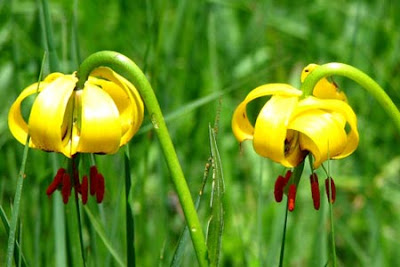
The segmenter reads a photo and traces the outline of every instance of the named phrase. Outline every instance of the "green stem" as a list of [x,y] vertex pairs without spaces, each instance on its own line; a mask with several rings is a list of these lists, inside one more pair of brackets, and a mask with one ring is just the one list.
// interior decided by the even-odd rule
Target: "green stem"
[[7,254],[6,267],[12,267],[12,260],[14,252],[15,245],[16,231],[20,204],[22,192],[23,184],[25,173],[25,167],[27,159],[29,147],[29,137],[27,137],[26,143],[24,148],[20,170],[18,176],[16,189],[15,194],[13,207],[10,225],[8,241],[7,250]]
[[157,134],[176,190],[189,228],[192,240],[197,257],[200,266],[207,266],[207,249],[203,233],[192,198],[176,153],[173,145],[158,102],[153,90],[146,77],[140,69],[135,63],[125,56],[116,52],[110,51],[102,51],[93,54],[83,61],[78,71],[77,76],[79,80],[77,87],[82,89],[91,71],[100,66],[106,66],[111,68],[132,82],[139,91],[148,111],[155,130]]
[[286,205],[285,210],[285,215],[283,228],[283,232],[281,246],[280,256],[279,261],[279,265],[277,266],[282,267],[283,265],[284,255],[285,245],[286,233],[287,229],[288,211],[288,207],[287,209],[288,203],[288,199]]
[[80,159],[80,155],[76,153],[75,157],[74,155],[70,161],[69,159],[68,170],[71,178],[71,182],[73,185],[74,190],[75,209],[77,217],[76,217],[78,225],[78,230],[80,245],[80,249],[82,261],[82,266],[86,267],[86,261],[84,248],[83,237],[82,224],[81,215],[78,196],[78,192],[76,188],[75,179],[74,177],[79,168],[78,165]]
[[[287,229],[288,209],[288,199],[287,198],[287,202],[285,207],[286,209],[284,223],[283,227],[283,231],[281,247],[279,262],[279,267],[283,266],[284,255],[285,247],[285,242]],[[295,167],[293,171],[292,176],[291,182],[287,185],[286,190],[288,190],[290,184],[296,184],[296,188],[298,186],[302,173],[304,169],[304,159],[299,165]]]
[[132,208],[130,203],[129,198],[132,186],[131,183],[131,172],[130,163],[129,142],[126,146],[124,155],[125,175],[125,197],[126,221],[127,249],[127,267],[135,267],[136,265],[135,245],[134,224],[134,217],[132,212]]
[[391,99],[381,87],[374,80],[364,73],[358,69],[349,65],[341,63],[327,63],[316,68],[310,73],[304,81],[300,88],[303,92],[305,97],[312,94],[313,89],[319,80],[325,77],[335,75],[339,75],[344,76],[353,80],[363,87],[367,91],[373,96],[388,114],[394,122],[400,132],[400,113],[398,109]]

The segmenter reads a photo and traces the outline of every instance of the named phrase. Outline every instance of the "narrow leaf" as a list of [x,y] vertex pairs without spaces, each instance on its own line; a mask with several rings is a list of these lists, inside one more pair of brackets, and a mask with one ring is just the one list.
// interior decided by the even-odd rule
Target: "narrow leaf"
[[[170,266],[172,267],[176,267],[181,266],[187,242],[189,238],[189,231],[187,226],[186,224],[179,239],[178,244],[171,262]],[[202,185],[196,200],[195,202],[195,206],[196,210],[198,210],[200,203],[209,174],[210,164],[210,159],[206,164],[203,177]]]
[[[17,265],[24,266],[22,267],[27,266],[25,258],[20,248],[19,242],[17,241],[16,240],[14,254],[14,259],[20,259],[20,261],[16,261]],[[7,234],[9,233],[10,227],[8,219],[2,206],[0,206],[0,217],[2,221]],[[16,256],[19,255],[18,257]]]
[[209,125],[210,150],[211,149],[212,166],[213,170],[212,177],[213,178],[212,185],[211,199],[210,203],[211,209],[211,215],[208,223],[207,240],[208,254],[210,266],[218,266],[221,248],[222,241],[222,237],[224,225],[224,215],[223,204],[224,186],[223,173],[221,161],[216,140],[215,134],[215,130]]
[[85,211],[89,218],[90,222],[97,233],[110,253],[118,264],[118,265],[122,267],[126,266],[126,265],[122,260],[120,256],[111,244],[105,233],[103,228],[91,212],[89,208],[85,207],[84,206]]

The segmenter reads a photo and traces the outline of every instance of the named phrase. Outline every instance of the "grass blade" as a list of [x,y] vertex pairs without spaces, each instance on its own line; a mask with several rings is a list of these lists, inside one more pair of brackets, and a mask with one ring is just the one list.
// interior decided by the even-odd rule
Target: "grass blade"
[[[189,238],[189,232],[188,227],[189,226],[185,225],[184,229],[179,239],[178,244],[171,262],[170,266],[172,267],[176,267],[181,266],[181,264],[185,250],[187,241]],[[207,161],[205,168],[203,178],[202,185],[196,200],[195,203],[195,207],[197,211],[201,200],[207,180],[209,172],[210,167],[210,163],[208,162]]]
[[135,246],[134,223],[134,218],[131,205],[129,201],[129,195],[131,191],[131,172],[130,163],[129,144],[126,145],[124,156],[125,170],[125,198],[126,216],[126,225],[127,247],[127,266],[131,267],[130,266],[134,267],[136,259],[135,258]]
[[14,253],[15,243],[15,239],[18,217],[20,204],[22,192],[24,176],[29,147],[29,135],[24,148],[23,154],[22,161],[20,169],[17,180],[17,184],[15,194],[13,207],[11,219],[10,223],[9,234],[7,249],[7,258],[6,262],[8,267],[12,267],[12,260]]
[[[19,259],[19,261],[16,261],[17,265],[24,266],[22,267],[27,266],[27,264],[24,256],[20,248],[20,242],[16,242],[15,246],[14,257],[15,259]],[[8,234],[9,232],[10,227],[8,219],[4,210],[2,206],[0,206],[0,217],[3,223],[5,229]]]
[[218,149],[215,134],[215,130],[209,125],[210,146],[211,150],[213,173],[212,191],[211,198],[211,216],[208,223],[207,239],[208,255],[210,266],[218,266],[222,241],[223,230],[224,226],[224,213],[223,206],[224,184],[222,167],[221,160]]
[[91,212],[89,208],[85,206],[84,209],[93,227],[99,236],[110,253],[115,260],[118,265],[122,267],[126,266],[126,265],[121,258],[121,257],[114,248],[109,240],[106,236],[103,228]]

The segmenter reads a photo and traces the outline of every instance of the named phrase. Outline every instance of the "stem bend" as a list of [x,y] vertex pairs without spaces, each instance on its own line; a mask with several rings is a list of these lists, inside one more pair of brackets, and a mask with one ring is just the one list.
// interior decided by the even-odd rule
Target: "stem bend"
[[197,257],[200,266],[208,266],[207,255],[207,249],[203,233],[191,195],[175,150],[173,145],[163,116],[159,104],[152,88],[146,77],[139,67],[129,58],[119,53],[112,51],[101,51],[91,55],[82,62],[77,73],[78,81],[77,88],[83,88],[85,82],[88,78],[91,72],[96,68],[102,66],[109,67],[133,83],[139,92],[145,104],[158,137],[176,190],[189,228],[193,244]]
[[325,77],[335,75],[339,75],[344,76],[351,79],[356,82],[360,85],[375,98],[382,107],[388,114],[396,125],[397,128],[400,132],[400,113],[398,109],[391,99],[386,93],[383,88],[370,77],[366,74],[358,69],[349,65],[341,63],[327,63],[316,68],[309,74],[302,84],[300,88],[303,92],[304,96],[305,97],[312,94],[313,89],[319,80]]

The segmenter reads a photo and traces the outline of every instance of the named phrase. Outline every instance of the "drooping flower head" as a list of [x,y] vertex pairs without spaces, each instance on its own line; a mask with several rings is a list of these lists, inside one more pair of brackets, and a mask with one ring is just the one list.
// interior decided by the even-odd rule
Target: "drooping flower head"
[[[77,164],[74,160],[79,153],[88,153],[111,154],[117,152],[120,147],[128,142],[138,130],[143,120],[144,112],[144,105],[136,88],[127,80],[109,68],[99,67],[93,71],[82,89],[76,87],[78,80],[75,74],[67,75],[60,73],[52,73],[39,83],[33,84],[24,89],[10,108],[8,122],[11,133],[20,143],[25,144],[29,134],[29,147],[51,152],[59,152],[72,159],[72,169],[69,174],[64,168],[60,168],[46,192],[49,196],[60,187],[64,203],[67,203],[72,189],[75,188],[76,192],[82,195],[82,201],[85,205],[87,201],[89,181],[86,175],[82,177],[82,182],[80,182]],[[90,194],[95,195],[98,203],[102,202],[104,194],[104,178],[93,165],[90,169]],[[26,98],[34,94],[38,94],[32,105],[28,122],[24,118],[21,111],[21,106]]]
[[[287,84],[276,83],[262,85],[251,91],[235,110],[232,119],[232,128],[234,135],[238,141],[252,140],[255,152],[264,157],[268,158],[289,168],[294,168],[304,161],[307,155],[313,155],[313,169],[317,169],[323,162],[329,159],[338,159],[346,157],[355,151],[358,145],[359,139],[356,116],[352,109],[348,104],[345,94],[338,91],[337,86],[324,78],[317,83],[312,96],[303,97],[301,91]],[[281,199],[284,189],[294,198],[296,185],[289,182],[291,174],[277,180],[277,186],[275,190],[278,194],[277,200]],[[266,98],[266,102],[260,111],[254,123],[250,122],[247,112],[247,105],[257,98]],[[302,71],[302,81],[317,65],[311,64]],[[310,182],[315,184],[315,177]],[[294,209],[294,199],[291,205]]]
[[[350,106],[343,101],[334,99],[321,99],[311,96],[301,99],[302,92],[286,84],[266,84],[252,90],[236,109],[233,116],[232,125],[233,133],[238,141],[252,140],[255,151],[261,155],[290,168],[294,167],[304,160],[307,154],[311,153],[314,158],[314,168],[318,168],[320,164],[329,158],[338,159],[350,155],[357,147],[359,138],[357,128],[356,117]],[[249,103],[258,98],[271,96],[259,113],[254,125],[248,119],[246,108]]]
[[[13,135],[20,143],[25,144],[28,133],[30,137],[29,147],[50,151],[59,152],[70,158],[77,153],[100,153],[109,154],[117,152],[119,147],[127,143],[137,131],[142,123],[144,110],[143,103],[134,86],[124,78],[108,68],[101,67],[92,72],[91,76],[85,84],[84,89],[77,89],[76,84],[78,80],[74,74],[66,75],[59,73],[52,73],[39,83],[32,84],[23,90],[10,109],[8,120],[10,130]],[[21,103],[25,98],[39,92],[32,106],[28,123],[23,117],[21,111]]]

